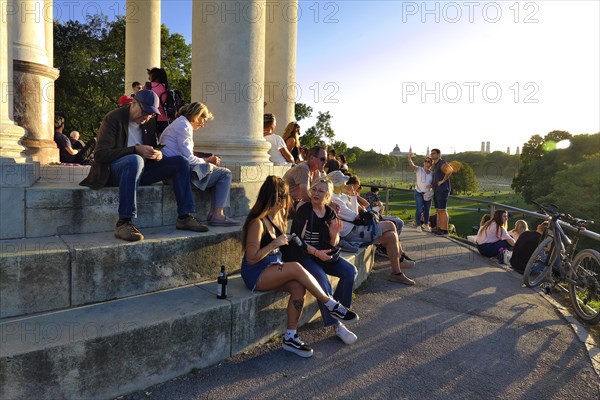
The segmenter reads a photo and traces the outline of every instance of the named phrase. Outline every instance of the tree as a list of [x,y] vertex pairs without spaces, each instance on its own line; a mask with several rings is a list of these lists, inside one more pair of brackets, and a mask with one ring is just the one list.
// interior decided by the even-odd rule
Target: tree
[[[95,135],[105,114],[118,107],[118,99],[124,92],[125,50],[125,21],[124,16],[110,22],[105,15],[87,16],[86,22],[70,21],[64,23],[54,21],[54,35],[55,65],[60,71],[60,75],[56,82],[55,91],[55,114],[65,117],[66,132],[74,129],[79,130],[85,141]],[[190,99],[191,46],[187,45],[182,36],[177,34],[171,35],[164,24],[161,28],[161,59],[169,77],[169,83]],[[139,75],[146,77],[146,71],[141,71]]]
[[456,172],[452,174],[450,178],[452,191],[454,193],[461,193],[473,192],[478,189],[478,185],[477,178],[473,169],[469,164],[465,163],[461,163],[460,169]]
[[306,118],[310,118],[312,116],[313,108],[302,103],[295,103],[295,115],[296,121],[299,121]]
[[331,126],[330,122],[333,117],[328,112],[318,112],[316,125],[307,130],[305,134],[301,136],[300,140],[302,145],[306,145],[307,147],[320,146],[326,147],[330,143],[332,142],[335,135],[334,131]]

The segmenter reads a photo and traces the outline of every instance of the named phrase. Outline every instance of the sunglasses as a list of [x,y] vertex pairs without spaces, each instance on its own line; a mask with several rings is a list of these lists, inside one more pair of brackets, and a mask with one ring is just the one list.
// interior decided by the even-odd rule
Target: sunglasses
[[430,163],[433,161],[429,160],[424,160],[424,163]]

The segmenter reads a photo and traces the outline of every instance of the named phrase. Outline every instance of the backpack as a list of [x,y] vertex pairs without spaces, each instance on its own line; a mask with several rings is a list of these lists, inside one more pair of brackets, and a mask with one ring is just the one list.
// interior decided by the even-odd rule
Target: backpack
[[167,118],[171,120],[175,119],[178,110],[184,105],[184,101],[182,93],[178,90],[169,88],[168,87],[166,91],[161,97],[165,98],[163,103],[161,98],[161,104],[165,112]]

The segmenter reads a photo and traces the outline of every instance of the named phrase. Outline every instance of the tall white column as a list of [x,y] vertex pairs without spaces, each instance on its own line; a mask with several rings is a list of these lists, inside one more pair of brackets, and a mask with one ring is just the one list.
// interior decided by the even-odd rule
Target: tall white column
[[21,139],[25,136],[26,132],[23,128],[15,124],[13,120],[13,58],[12,54],[13,50],[11,45],[12,41],[12,35],[10,34],[11,22],[7,15],[8,2],[0,2],[0,42],[2,45],[0,48],[0,92],[1,96],[0,101],[0,162],[17,162],[21,163],[26,161],[24,154],[25,148],[21,143]]
[[246,0],[221,2],[193,1],[192,68],[192,100],[205,102],[216,118],[203,129],[195,132],[196,147],[201,151],[214,153],[221,156],[224,164],[253,165],[269,163],[267,151],[270,145],[263,138],[264,60],[265,38],[265,0]]
[[26,154],[30,156],[33,161],[38,161],[43,164],[58,161],[59,156],[57,147],[53,139],[54,125],[54,82],[59,75],[59,71],[51,67],[52,62],[48,56],[47,24],[46,19],[51,18],[53,14],[47,15],[46,0],[12,0],[7,3],[7,12],[11,20],[13,60],[14,96],[14,121],[28,131],[22,142],[27,148]]
[[147,69],[155,67],[161,68],[161,12],[160,8],[161,4],[160,0],[127,0],[126,5],[126,43],[125,66],[125,83],[124,94],[129,95],[131,92],[131,85],[135,80],[143,83],[147,81]]
[[281,1],[267,3],[266,27],[265,72],[265,112],[275,114],[278,124],[277,133],[281,135],[289,122],[295,121],[295,115],[294,111],[296,92],[295,82],[297,38],[298,0],[283,0]]

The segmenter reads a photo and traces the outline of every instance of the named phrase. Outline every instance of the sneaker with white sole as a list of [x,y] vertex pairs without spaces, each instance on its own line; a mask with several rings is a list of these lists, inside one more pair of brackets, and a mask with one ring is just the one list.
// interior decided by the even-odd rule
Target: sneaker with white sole
[[283,349],[294,353],[302,357],[307,358],[313,356],[313,349],[300,340],[297,334],[293,336],[295,337],[287,338],[284,335],[283,342]]
[[340,323],[335,329],[335,333],[345,344],[350,345],[356,342],[357,338],[356,334],[349,330],[342,324]]
[[359,320],[359,316],[354,312],[346,308],[339,302],[330,310],[330,315],[337,320],[344,323],[349,324],[353,324]]
[[424,224],[422,226],[421,225],[422,231],[427,232],[431,232],[431,228],[427,225]]
[[397,274],[391,273],[388,277],[388,281],[396,282],[405,284],[410,286],[415,285],[415,281],[407,277],[405,274],[401,273]]
[[422,231],[422,227],[421,226],[417,226],[416,231],[419,233],[423,232]]

